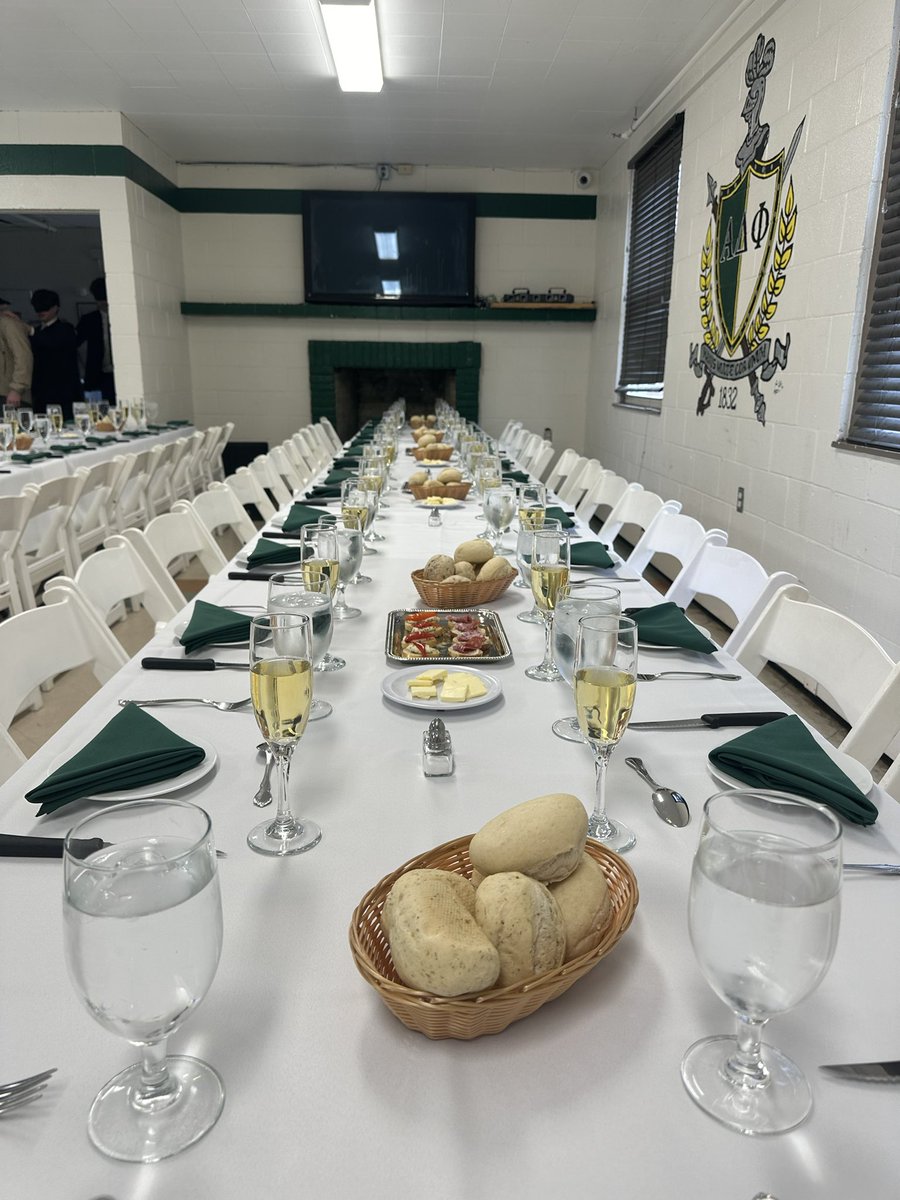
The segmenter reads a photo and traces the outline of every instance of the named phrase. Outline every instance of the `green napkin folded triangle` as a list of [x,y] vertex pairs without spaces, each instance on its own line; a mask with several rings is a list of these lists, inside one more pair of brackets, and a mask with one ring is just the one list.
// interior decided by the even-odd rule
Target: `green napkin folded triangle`
[[186,628],[179,639],[187,653],[214,643],[235,643],[249,641],[251,616],[199,600],[195,601],[192,615]]
[[140,708],[130,705],[125,707],[84,747],[40,784],[25,794],[26,801],[40,805],[38,816],[51,813],[71,802],[90,796],[130,790],[173,778],[199,765],[205,757],[204,750],[180,737]]
[[322,516],[322,510],[301,504],[293,504],[285,518],[282,528],[283,532],[288,533],[298,532],[306,525],[318,523]]
[[575,523],[561,507],[553,506],[548,506],[545,510],[545,519],[552,519],[559,520],[563,530],[574,528]]
[[252,568],[261,565],[276,563],[300,563],[300,547],[263,538],[259,538],[254,548],[247,558],[248,566]]
[[625,615],[634,619],[637,625],[639,642],[653,646],[682,648],[708,654],[716,651],[718,647],[693,625],[678,606],[670,602],[664,602],[655,606],[625,610]]
[[751,787],[788,792],[829,806],[843,818],[855,824],[870,825],[877,819],[878,810],[843,772],[809,732],[798,716],[789,715],[780,720],[755,728],[716,748],[709,755],[709,761],[732,777]]
[[597,541],[584,541],[586,542],[573,543],[570,550],[572,567],[594,567],[600,569],[608,569],[615,565],[605,545]]

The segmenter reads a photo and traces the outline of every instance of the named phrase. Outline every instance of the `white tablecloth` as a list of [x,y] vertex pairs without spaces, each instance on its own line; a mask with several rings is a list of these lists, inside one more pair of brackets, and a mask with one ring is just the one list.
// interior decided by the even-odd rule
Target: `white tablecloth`
[[[389,609],[416,605],[408,572],[477,531],[472,508],[445,512],[440,530],[394,492],[381,527],[389,540],[363,566],[375,581],[349,590],[364,617],[338,625],[332,649],[347,657],[346,670],[316,678],[317,693],[334,704],[333,717],[311,724],[295,756],[292,788],[296,809],[321,823],[325,838],[311,853],[278,862],[250,852],[243,839],[261,813],[250,803],[262,770],[253,715],[184,707],[154,710],[176,732],[214,742],[220,756],[216,774],[187,794],[212,813],[221,862],[226,944],[208,999],[171,1041],[172,1050],[201,1055],[220,1070],[228,1092],[223,1116],[206,1139],[176,1158],[147,1168],[113,1163],[92,1149],[86,1134],[87,1111],[99,1087],[137,1055],[93,1022],[77,1001],[63,963],[60,862],[7,860],[0,865],[3,973],[0,977],[0,1079],[14,1078],[54,1064],[60,1069],[43,1100],[2,1123],[3,1194],[17,1200],[79,1198],[381,1197],[490,1198],[558,1196],[746,1200],[763,1190],[785,1200],[884,1200],[897,1194],[900,1156],[896,1134],[900,1089],[832,1082],[818,1074],[817,1063],[898,1057],[898,879],[858,878],[845,883],[841,938],[830,972],[812,998],[771,1024],[770,1038],[802,1064],[814,1088],[815,1108],[808,1122],[790,1135],[751,1140],[722,1128],[692,1104],[679,1079],[681,1053],[699,1036],[731,1030],[732,1018],[701,977],[689,943],[684,910],[703,799],[716,790],[704,765],[708,751],[732,732],[627,732],[611,763],[608,802],[638,833],[628,858],[640,883],[640,903],[632,926],[612,954],[561,998],[501,1034],[469,1042],[432,1042],[402,1027],[357,974],[346,942],[350,916],[362,893],[393,868],[428,847],[467,833],[510,804],[548,792],[571,791],[591,805],[594,772],[588,749],[555,739],[549,724],[572,709],[566,685],[533,683],[522,672],[542,654],[542,630],[516,621],[529,597],[513,587],[495,604],[513,647],[514,660],[491,669],[504,688],[497,704],[448,716],[458,766],[450,779],[424,779],[419,754],[427,715],[383,699],[385,620]],[[182,674],[143,671],[135,660],[0,790],[0,829],[60,834],[90,806],[81,804],[39,823],[21,794],[112,716],[116,699],[201,694],[225,699],[247,695],[246,680],[237,672]],[[738,683],[663,681],[639,686],[635,719],[784,706],[749,676]],[[900,812],[882,793],[882,816],[873,828],[845,827],[847,859],[900,860]],[[692,824],[678,831],[659,821],[645,786],[623,763],[633,753],[692,803]],[[220,577],[202,595],[216,603],[264,604],[266,585]],[[640,669],[666,669],[696,656],[648,651]],[[171,628],[156,637],[152,652],[179,654]],[[644,584],[625,584],[623,603],[651,600]],[[237,659],[247,652],[230,648],[215,655]],[[713,663],[730,670],[732,662],[718,652]]]

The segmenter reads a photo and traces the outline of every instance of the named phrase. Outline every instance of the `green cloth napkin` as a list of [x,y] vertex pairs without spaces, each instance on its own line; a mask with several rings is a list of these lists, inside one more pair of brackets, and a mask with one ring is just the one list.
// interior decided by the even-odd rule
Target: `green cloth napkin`
[[190,419],[171,419],[165,424],[169,427],[180,427],[190,425],[191,423]]
[[360,460],[360,456],[347,454],[346,456],[335,458],[332,464],[332,468],[342,468],[357,469]]
[[86,448],[78,444],[55,444],[51,453],[54,456],[83,452]]
[[339,499],[341,496],[341,489],[340,485],[335,485],[327,486],[323,484],[315,486],[309,490],[308,499]]
[[340,484],[347,479],[355,477],[357,473],[356,469],[340,469],[329,472],[324,481],[326,485]]
[[307,525],[318,523],[324,514],[321,509],[295,503],[291,507],[284,521],[282,528],[283,532],[288,533],[298,532]]
[[520,483],[528,483],[531,477],[525,472],[517,470],[504,470],[502,477],[504,481]]
[[199,765],[205,757],[205,751],[174,733],[142,709],[128,704],[90,742],[40,784],[26,793],[25,798],[31,803],[40,805],[38,816],[51,813],[73,801],[97,794],[129,790],[173,778]]
[[575,521],[569,517],[561,507],[554,506],[550,506],[545,509],[545,519],[555,519],[560,521],[562,529],[569,529],[575,527]]
[[877,820],[878,810],[839,768],[813,737],[797,715],[788,715],[782,719],[753,729],[714,749],[708,756],[711,763],[748,786],[789,792],[827,805],[845,819],[856,824],[869,825]]
[[247,562],[248,566],[252,568],[261,565],[273,563],[300,563],[300,547],[263,538],[259,538],[252,552],[248,555]]
[[606,546],[598,541],[586,541],[572,544],[570,549],[571,561],[571,566],[588,567],[595,567],[601,569],[607,569],[614,566],[614,561],[609,554]]
[[198,599],[195,603],[192,615],[186,628],[179,639],[186,653],[214,643],[232,643],[249,641],[251,619],[249,615],[238,613],[232,610],[208,603]]
[[27,463],[31,463],[52,457],[51,451],[14,451],[11,456],[12,461]]
[[639,642],[665,647],[679,647],[703,653],[714,653],[718,647],[697,629],[686,617],[682,609],[670,601],[649,607],[625,609],[625,614],[636,621]]

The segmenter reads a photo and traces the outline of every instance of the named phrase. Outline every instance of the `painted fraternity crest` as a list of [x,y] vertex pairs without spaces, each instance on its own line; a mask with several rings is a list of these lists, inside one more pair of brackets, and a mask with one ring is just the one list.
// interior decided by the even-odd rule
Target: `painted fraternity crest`
[[791,334],[783,341],[769,339],[770,323],[775,316],[793,253],[797,211],[790,166],[797,150],[804,122],[797,127],[789,148],[767,158],[769,125],[759,123],[767,77],[773,69],[776,49],[774,38],[766,42],[761,33],[748,59],[745,74],[748,95],[741,114],[748,132],[735,157],[736,176],[721,187],[707,174],[707,203],[712,213],[701,252],[699,282],[699,304],[703,341],[690,347],[689,364],[698,378],[705,378],[695,411],[702,416],[711,405],[715,390],[714,377],[727,382],[719,388],[719,408],[737,408],[737,380],[748,379],[757,419],[765,424],[766,401],[759,385],[787,367]]

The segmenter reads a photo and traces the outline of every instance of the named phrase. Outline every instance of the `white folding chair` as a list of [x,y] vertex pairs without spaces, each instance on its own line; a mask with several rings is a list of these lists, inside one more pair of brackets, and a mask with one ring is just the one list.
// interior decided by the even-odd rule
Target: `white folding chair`
[[643,491],[642,485],[636,482],[630,483],[623,477],[610,470],[601,474],[587,490],[582,500],[576,508],[576,516],[587,525],[597,515],[601,521],[607,517],[626,491]]
[[214,480],[213,461],[218,450],[222,431],[222,426],[210,426],[204,432],[204,438],[200,448],[196,463],[203,488],[207,487]]
[[101,546],[113,529],[113,508],[116,483],[122,470],[123,458],[118,456],[112,459],[99,462],[90,467],[80,467],[73,473],[82,478],[83,484],[78,503],[67,525],[67,533],[73,544],[72,552],[73,561],[78,562],[87,554]]
[[180,511],[161,514],[153,519],[147,526],[144,532],[148,542],[167,571],[174,576],[185,562],[196,558],[210,576],[224,568],[227,562],[203,524],[191,508],[186,506]]
[[179,445],[182,441],[187,444],[174,465],[172,486],[177,499],[182,498],[190,499],[204,487],[201,453],[205,437],[204,431],[196,430],[184,439],[179,439]]
[[501,432],[498,439],[498,443],[504,451],[509,450],[510,441],[514,435],[522,426],[522,422],[510,419]]
[[238,500],[243,505],[253,505],[259,513],[260,517],[264,522],[269,520],[274,516],[276,509],[263,487],[247,466],[236,469],[235,473],[226,478],[225,483],[233,492]]
[[223,460],[224,450],[232,435],[235,427],[234,422],[227,421],[220,427],[217,442],[212,448],[210,453],[209,468],[212,481],[223,482],[225,474]]
[[152,449],[151,466],[148,485],[148,499],[151,511],[154,516],[170,510],[175,499],[173,487],[173,461],[176,450],[176,441],[155,445]]
[[271,495],[277,508],[290,503],[292,497],[292,491],[288,488],[272,461],[269,455],[259,455],[249,464],[249,468],[263,489]]
[[93,612],[108,626],[125,616],[127,603],[132,607],[139,604],[156,623],[164,623],[171,619],[182,606],[173,604],[130,542],[116,534],[115,544],[97,551],[84,561],[73,578],[61,575],[48,581],[44,593],[45,603],[53,603],[50,594],[56,589],[75,591],[91,607]]
[[17,568],[17,553],[34,501],[33,495],[0,496],[0,609],[6,609],[13,613],[22,612],[23,603],[19,582],[20,572]]
[[589,488],[595,484],[605,473],[604,469],[597,459],[586,459],[580,468],[576,466],[560,489],[559,498],[565,503],[576,507],[584,497]]
[[554,448],[551,441],[547,440],[542,440],[539,448],[534,457],[530,467],[530,472],[536,479],[540,479],[547,468],[554,453]]
[[581,458],[577,451],[571,448],[567,448],[562,453],[559,459],[551,471],[546,482],[547,489],[554,494],[558,495],[563,482],[569,475],[572,469]]
[[519,460],[522,449],[528,439],[532,436],[532,432],[522,425],[511,437],[509,448],[511,456]]
[[178,511],[184,506],[189,505],[210,534],[214,537],[226,529],[232,530],[243,546],[257,535],[256,527],[228,484],[216,483],[209,489],[200,493],[191,501],[177,501],[172,511]]
[[[602,525],[597,536],[608,545],[612,545],[615,538],[627,527],[629,534],[629,540],[635,545],[658,512],[664,508],[669,512],[678,513],[682,507],[680,502],[672,500],[664,502],[657,494],[640,489],[634,490],[627,488]],[[635,529],[639,531],[636,538],[633,533]]]
[[530,472],[534,456],[540,448],[543,439],[537,434],[529,434],[521,446],[518,453],[517,458],[518,462],[522,469]]
[[131,526],[120,533],[111,535],[106,544],[106,548],[115,548],[124,544],[130,545],[170,605],[177,611],[185,605],[185,596],[147,538],[144,530]]
[[833,708],[852,728],[867,711],[874,697],[883,687],[896,664],[872,635],[856,622],[834,610],[808,602],[806,589],[796,584],[780,587],[747,633],[735,656],[740,664],[756,676],[769,661],[798,676],[806,686]]
[[114,517],[116,528],[120,531],[128,527],[144,527],[152,517],[149,495],[150,480],[155,462],[153,455],[153,448],[147,448],[127,456],[130,464],[123,472]]
[[8,732],[17,713],[36,694],[58,676],[88,663],[99,683],[103,684],[128,662],[128,657],[111,633],[79,596],[59,589],[43,606],[11,616],[0,624],[0,659],[3,663],[4,685],[0,692],[0,729],[7,735],[0,746],[0,771],[14,769],[24,761],[11,748]]
[[648,526],[626,560],[628,567],[641,575],[653,559],[657,568],[671,570],[670,562],[663,563],[658,560],[663,556],[668,560],[677,560],[677,570],[668,577],[673,580],[698,553],[705,542],[710,541],[723,546],[727,543],[727,534],[721,530],[706,531],[699,521],[687,515],[661,509]]
[[729,622],[732,631],[723,648],[736,657],[748,633],[765,607],[780,588],[798,584],[797,577],[789,572],[768,573],[754,557],[743,551],[727,545],[721,539],[710,539],[701,545],[695,557],[684,565],[666,594],[667,599],[685,609],[696,597],[700,604],[709,607],[711,599],[726,606],[734,618]]
[[343,445],[333,425],[328,417],[324,416],[320,418],[320,424],[332,445],[334,452],[336,453],[343,449]]
[[323,445],[315,431],[313,426],[306,426],[294,435],[294,439],[299,441],[312,468],[312,473],[316,473],[330,461],[333,455],[329,447]]
[[838,747],[844,752],[851,755],[870,769],[886,751],[890,753],[894,760],[879,783],[894,799],[900,801],[900,745],[897,740],[900,733],[900,662],[893,667],[872,699],[868,707]]
[[285,445],[292,447],[290,451],[299,471],[306,474],[309,479],[318,472],[319,466],[316,458],[305,440],[299,432],[292,435]]
[[[31,608],[36,606],[35,589],[48,578],[62,571],[73,575],[80,561],[77,546],[69,536],[68,525],[83,488],[84,479],[76,474],[46,481],[42,484],[26,484],[22,493],[33,496],[33,503],[29,511],[23,533],[14,554],[20,594],[24,607]],[[32,547],[30,534],[33,530],[37,543]]]
[[289,492],[293,495],[299,492],[310,481],[311,473],[298,470],[296,462],[287,447],[293,448],[290,442],[272,446],[269,452],[269,459],[274,469],[283,480]]

